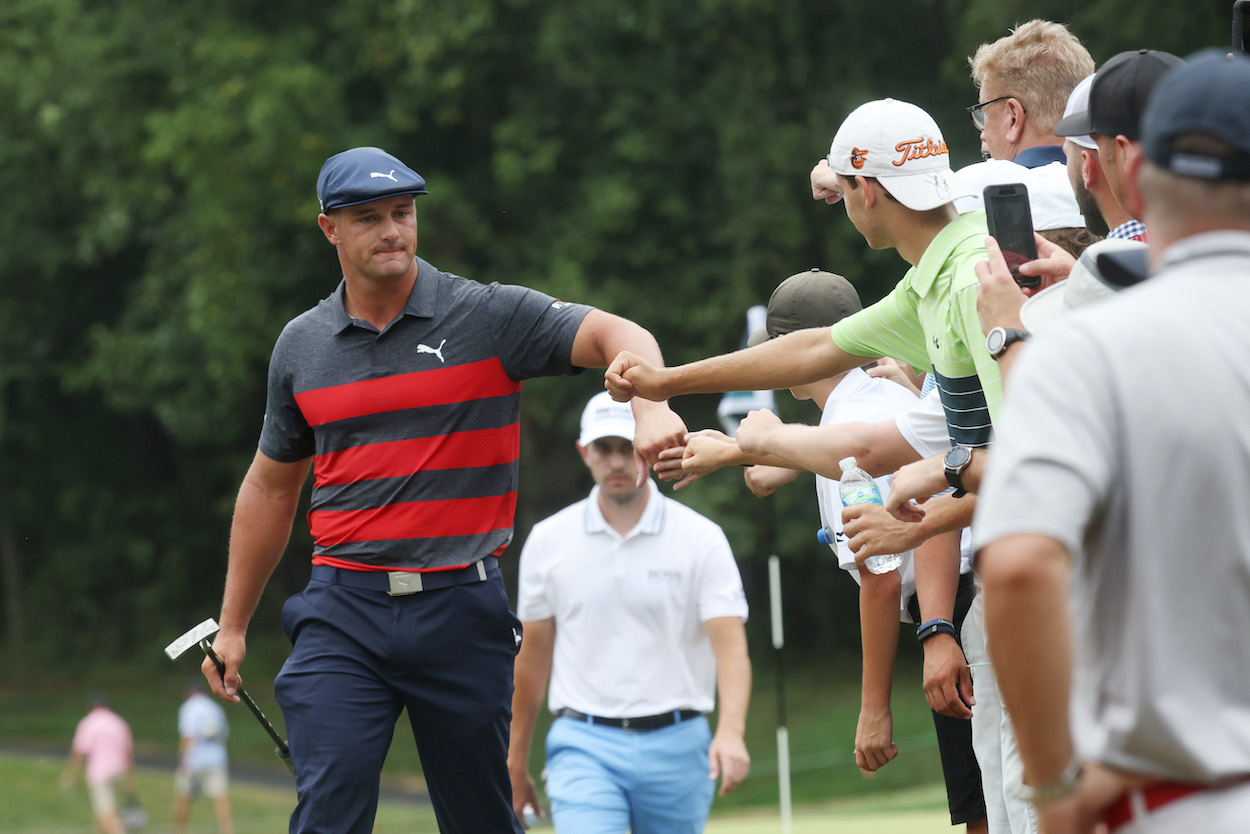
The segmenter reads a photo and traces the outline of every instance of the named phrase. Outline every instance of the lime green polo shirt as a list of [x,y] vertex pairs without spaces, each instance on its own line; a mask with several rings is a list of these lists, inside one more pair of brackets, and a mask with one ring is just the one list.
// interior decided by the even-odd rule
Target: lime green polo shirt
[[842,350],[855,355],[893,357],[935,374],[953,443],[984,447],[991,440],[991,425],[1001,400],[1001,380],[996,362],[989,356],[976,307],[978,281],[973,265],[986,259],[984,241],[987,231],[984,211],[974,211],[961,215],[938,233],[921,258],[888,295],[875,304],[833,325],[832,340]]

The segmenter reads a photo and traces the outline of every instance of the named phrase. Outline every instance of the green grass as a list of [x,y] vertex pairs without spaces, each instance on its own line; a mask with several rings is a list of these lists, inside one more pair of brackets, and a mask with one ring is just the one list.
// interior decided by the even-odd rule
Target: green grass
[[[51,756],[0,754],[0,830],[9,834],[67,834],[91,831],[91,815],[87,793],[81,782],[69,791],[60,791],[56,780],[64,765],[63,758]],[[289,816],[294,804],[293,782],[290,789],[245,783],[236,780],[230,788],[238,834],[269,834],[287,830]],[[149,815],[148,831],[166,831],[170,823],[173,791],[172,772],[140,767],[137,772],[138,789],[141,802]],[[437,831],[432,811],[427,806],[416,803],[385,802],[379,809],[375,834],[393,834]],[[211,808],[205,799],[193,804],[189,834],[216,832]]]
[[[913,833],[929,831],[924,820],[936,819],[947,830],[938,754],[930,717],[920,687],[919,657],[905,649],[896,674],[893,703],[898,758],[869,781],[860,776],[852,752],[859,700],[859,661],[810,663],[803,669],[787,669],[786,709],[791,751],[792,795],[796,810],[795,832],[816,831],[875,831],[883,815],[915,814],[902,829]],[[73,679],[31,675],[13,676],[0,690],[0,753],[17,748],[41,752],[39,757],[0,758],[0,832],[86,831],[89,812],[84,788],[65,797],[55,785],[75,725],[85,711],[89,690],[107,690],[114,708],[131,723],[139,758],[159,764],[140,773],[140,792],[157,832],[168,821],[177,714],[182,686],[197,667],[189,662],[186,669],[170,664],[150,668],[93,670]],[[776,737],[777,698],[772,651],[755,651],[756,674],[747,740],[753,761],[751,776],[733,795],[717,799],[710,833],[746,834],[757,821],[766,830],[779,831]],[[285,830],[294,794],[279,787],[255,787],[236,779],[232,795],[239,812],[240,832]],[[231,751],[237,772],[263,770],[279,780],[291,778],[273,754],[273,744],[243,706],[228,707],[232,728]],[[421,769],[405,718],[401,718],[383,776],[384,784],[420,788]],[[250,655],[245,686],[279,729],[283,726],[270,683],[281,659]],[[385,803],[379,814],[377,831],[436,831],[428,808],[416,802]],[[537,732],[532,772],[540,772],[546,716]],[[208,805],[197,805],[192,814],[208,831],[214,830]],[[841,821],[858,820],[858,828],[840,828]]]
[[[860,687],[858,662],[814,664],[799,670],[787,670],[785,705],[790,751],[791,787],[794,804],[814,805],[832,800],[877,796],[941,783],[941,765],[931,718],[921,687],[919,657],[905,657],[898,663],[892,701],[895,739],[900,755],[871,779],[863,779],[853,759],[854,735],[858,717]],[[774,676],[767,657],[756,659],[757,673],[746,739],[753,762],[750,778],[732,795],[717,800],[718,806],[731,811],[762,805],[778,805],[776,728],[778,712]]]
[[[56,783],[64,761],[54,756],[0,754],[0,830],[9,834],[87,834],[91,829],[88,799],[81,783],[69,792],[60,791]],[[944,811],[933,807],[942,803],[940,789],[930,788],[863,800],[853,800],[795,809],[793,828],[795,834],[942,834],[951,830]],[[267,834],[285,830],[293,801],[291,790],[237,782],[230,789],[238,834]],[[385,801],[381,804],[373,834],[432,834],[438,830],[430,809],[418,803]],[[149,815],[148,831],[165,831],[169,825],[172,793],[172,774],[148,768],[139,768],[137,781],[141,800]],[[772,834],[781,829],[776,809],[728,813],[718,808],[706,830],[710,834]],[[188,834],[209,834],[216,831],[209,805],[202,800],[193,807]]]

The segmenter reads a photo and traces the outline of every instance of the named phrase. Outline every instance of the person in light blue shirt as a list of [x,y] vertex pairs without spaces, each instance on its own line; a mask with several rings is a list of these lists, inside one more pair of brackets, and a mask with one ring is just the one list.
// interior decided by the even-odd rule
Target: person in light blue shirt
[[234,834],[233,815],[228,793],[228,757],[226,742],[229,735],[229,727],[224,709],[204,692],[199,681],[193,681],[185,688],[183,705],[179,708],[178,727],[180,739],[178,758],[179,764],[175,774],[175,796],[172,830],[175,834],[182,834],[188,822],[192,800],[201,793],[209,798],[213,806],[219,834]]

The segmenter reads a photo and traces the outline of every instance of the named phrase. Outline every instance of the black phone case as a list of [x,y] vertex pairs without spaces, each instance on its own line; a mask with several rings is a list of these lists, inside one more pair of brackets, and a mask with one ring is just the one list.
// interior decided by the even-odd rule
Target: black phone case
[[1040,277],[1019,276],[1018,268],[1021,264],[1037,258],[1027,187],[1021,183],[987,185],[984,189],[983,196],[989,233],[997,241],[1014,279],[1021,287],[1034,288],[1040,285]]

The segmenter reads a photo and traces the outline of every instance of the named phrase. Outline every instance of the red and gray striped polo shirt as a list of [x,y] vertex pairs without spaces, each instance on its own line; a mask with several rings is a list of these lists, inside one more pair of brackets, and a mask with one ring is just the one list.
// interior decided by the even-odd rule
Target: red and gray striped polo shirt
[[284,463],[314,457],[314,483],[308,521],[315,543],[312,563],[367,570],[436,569],[465,565],[502,551],[512,539],[518,477],[520,381],[531,377],[577,372],[570,360],[574,338],[589,306],[561,302],[535,290],[515,285],[486,285],[442,272],[418,258],[419,275],[402,315],[380,332],[366,322],[348,317],[343,304],[343,287],[288,324],[277,341],[270,361],[267,408],[259,445],[261,453]]

